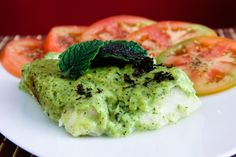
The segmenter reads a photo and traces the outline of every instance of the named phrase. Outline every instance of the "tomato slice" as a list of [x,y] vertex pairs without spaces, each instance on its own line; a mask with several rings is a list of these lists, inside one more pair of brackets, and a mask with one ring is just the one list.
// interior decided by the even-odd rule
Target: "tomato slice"
[[176,66],[184,70],[188,75],[193,82],[194,83],[194,87],[198,95],[205,95],[215,93],[229,88],[236,85],[236,41],[228,39],[217,37],[199,37],[184,41],[170,48],[163,52],[160,56],[156,58],[158,64],[161,63],[168,66]]
[[155,21],[142,17],[125,15],[122,15],[118,16],[114,16],[103,19],[91,25],[84,33],[81,38],[82,41],[86,41],[95,39],[102,40],[120,40],[125,39],[127,35],[145,26],[155,23]]
[[211,29],[201,25],[184,22],[170,21],[164,21],[148,26],[147,26],[127,36],[127,40],[132,40],[139,43],[145,49],[149,52],[149,56],[152,57],[157,57],[161,52],[162,51],[169,47],[174,45],[177,43],[190,38],[201,36],[216,36],[216,33],[212,30]]
[[43,48],[43,41],[32,37],[28,37],[30,38],[22,38],[15,40],[13,40],[7,44],[2,53],[3,53],[1,57],[3,67],[9,72],[15,76],[18,77],[22,76],[21,75],[21,71],[22,65],[23,65],[37,59],[42,58],[44,54],[42,50]]
[[88,27],[82,26],[55,26],[57,27],[53,27],[48,34],[45,41],[44,48],[45,52],[62,52],[67,48],[73,44],[79,42],[80,42],[80,38],[82,34],[86,29]]
[[177,21],[161,21],[163,22],[158,22],[155,26],[155,27],[160,29],[164,32],[170,37],[171,43],[173,45],[184,40],[189,39],[194,37],[205,36],[217,36],[216,32],[213,30],[205,26],[197,24],[185,22]]
[[170,39],[168,35],[160,30],[161,29],[156,28],[154,23],[154,25],[144,27],[139,30],[132,33],[128,35],[126,39],[131,41],[131,40],[136,42],[140,44],[144,49],[148,51],[149,56],[154,58],[158,56],[160,53],[162,51],[171,46]]

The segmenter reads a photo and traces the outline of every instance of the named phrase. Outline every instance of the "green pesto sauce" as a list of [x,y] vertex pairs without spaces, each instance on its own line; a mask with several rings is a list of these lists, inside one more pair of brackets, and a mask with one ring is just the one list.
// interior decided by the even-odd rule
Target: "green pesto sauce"
[[[47,114],[53,120],[64,126],[67,131],[74,136],[87,135],[95,135],[95,136],[104,134],[110,136],[122,136],[130,134],[135,130],[145,130],[158,128],[158,125],[153,125],[145,126],[139,123],[140,116],[144,113],[158,113],[158,106],[156,105],[159,99],[165,96],[173,87],[177,87],[187,95],[190,96],[195,96],[195,92],[192,87],[192,83],[185,74],[184,72],[176,68],[158,67],[152,71],[144,74],[140,77],[132,77],[133,69],[130,64],[122,68],[114,67],[101,67],[90,70],[82,76],[76,79],[63,78],[59,69],[57,60],[49,60],[45,59],[33,62],[25,66],[23,70],[23,76],[20,84],[20,88],[34,96]],[[166,80],[159,83],[153,81],[149,82],[147,86],[143,85],[145,81],[154,77],[154,74],[161,71],[169,72],[175,79],[170,81]],[[124,76],[126,73],[135,83],[135,85],[124,80]],[[78,89],[79,84],[85,90]],[[88,94],[80,94],[84,92]],[[184,112],[182,108],[180,112]]]

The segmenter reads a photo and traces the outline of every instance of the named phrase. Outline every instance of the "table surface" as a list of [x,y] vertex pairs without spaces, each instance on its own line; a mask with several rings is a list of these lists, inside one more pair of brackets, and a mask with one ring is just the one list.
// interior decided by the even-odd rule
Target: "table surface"
[[[34,155],[22,149],[10,141],[0,133],[0,157],[34,157]],[[231,27],[233,28],[222,28],[216,29],[217,34],[222,37],[225,37],[230,38],[236,40],[236,27]],[[6,43],[15,38],[19,38],[21,36],[17,35],[15,36],[0,36],[0,51],[3,49],[6,44]],[[231,157],[236,157],[236,155],[235,155]],[[40,36],[41,35],[37,36],[40,37]]]

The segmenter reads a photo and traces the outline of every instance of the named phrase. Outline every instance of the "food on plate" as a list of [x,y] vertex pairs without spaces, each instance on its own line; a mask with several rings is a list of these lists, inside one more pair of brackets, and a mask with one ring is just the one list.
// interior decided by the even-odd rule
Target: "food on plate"
[[[21,73],[20,70],[23,64],[27,63],[44,56],[48,59],[58,59],[60,53],[66,51],[69,46],[86,41],[92,41],[95,39],[99,40],[94,48],[92,45],[91,49],[87,55],[96,57],[107,58],[105,62],[113,62],[113,60],[109,60],[111,56],[121,59],[125,56],[127,46],[125,41],[120,42],[119,40],[126,40],[136,42],[145,50],[148,52],[148,56],[157,60],[159,64],[165,64],[169,66],[176,66],[182,68],[189,76],[193,83],[198,95],[204,95],[219,92],[235,85],[234,66],[234,55],[230,56],[229,60],[224,61],[218,57],[211,58],[212,60],[208,59],[205,54],[209,55],[214,54],[215,49],[219,50],[224,59],[228,57],[223,56],[230,53],[223,49],[234,46],[227,46],[230,45],[235,45],[235,42],[225,39],[216,37],[217,35],[214,30],[202,25],[187,22],[173,21],[164,21],[158,22],[142,17],[127,15],[119,15],[110,17],[100,20],[89,26],[57,26],[52,28],[46,37],[45,41],[39,40],[31,37],[27,39],[23,38],[19,40],[15,40],[9,43],[4,50],[2,59],[3,65],[9,72],[18,77],[20,77]],[[84,67],[76,65],[70,69],[66,68],[64,74],[75,78],[79,74],[81,75],[90,68],[90,61],[94,62],[92,57],[91,60],[85,60],[87,64],[82,64]],[[194,45],[198,39],[201,40],[205,39],[218,42],[210,42],[203,51],[202,45],[196,47],[201,47],[200,51],[196,51],[191,46],[187,48],[188,53],[179,54],[178,48],[181,47],[185,52],[185,45]],[[105,48],[110,50],[114,53],[107,55],[100,53],[96,56],[99,51],[96,46],[103,46],[108,43],[101,41],[107,41],[110,40],[118,40],[119,42],[112,41],[110,46]],[[199,54],[203,53],[204,50],[204,56],[201,56],[200,61],[203,60],[207,65],[207,70],[202,70],[202,63],[192,67],[192,63],[197,61],[189,58],[199,58]],[[123,52],[122,56],[116,56],[116,47],[118,45],[123,45],[123,49],[117,49],[118,51]],[[78,73],[77,68],[81,68],[86,70],[84,72]],[[132,45],[137,48],[137,44],[131,43],[127,45]],[[231,52],[235,52],[234,48]],[[222,64],[223,68],[219,68]],[[81,58],[74,61],[81,60]]]
[[157,57],[161,52],[167,48],[172,46],[180,42],[194,37],[205,36],[216,36],[216,33],[211,29],[207,27],[202,25],[184,22],[170,21],[162,21],[152,25],[144,27],[132,33],[127,36],[127,40],[132,40],[138,43],[145,49],[148,51],[150,57]]
[[229,88],[236,85],[236,42],[232,40],[218,37],[198,37],[184,41],[167,50],[162,52],[160,56],[156,58],[158,64],[161,63],[168,66],[175,66],[185,71],[193,82],[194,83],[194,87],[198,95],[205,95],[215,93]]
[[118,16],[114,16],[106,18],[96,22],[90,26],[88,28],[83,34],[81,38],[82,41],[86,41],[95,39],[102,40],[120,40],[125,39],[127,35],[145,26],[155,23],[155,21],[142,17],[126,15],[122,15]]
[[88,27],[84,26],[76,26],[70,25],[72,26],[57,26],[52,28],[48,34],[45,40],[44,47],[45,52],[62,52],[67,48],[73,44],[80,42],[80,38],[82,34],[86,29]]
[[44,53],[42,49],[43,49],[43,42],[42,40],[31,37],[24,37],[26,38],[22,38],[14,40],[13,40],[7,44],[2,53],[2,54],[1,58],[3,67],[14,76],[19,77],[21,76],[21,69],[24,64],[31,62],[35,60],[43,57]]
[[55,59],[41,59],[25,65],[23,69],[23,76],[19,87],[32,95],[38,102],[51,119],[59,123],[60,126],[64,126],[67,132],[74,136],[82,136],[86,135],[95,136],[105,135],[117,137],[128,135],[135,131],[150,130],[157,129],[169,124],[174,123],[187,116],[198,108],[200,101],[196,95],[192,83],[183,71],[174,67],[171,68],[160,65],[153,64],[153,59],[149,58],[146,51],[133,42],[123,41],[102,41],[95,40],[81,43],[72,46],[59,56],[59,60]]
[[33,96],[41,106],[44,112],[54,121],[65,128],[72,136],[97,136],[104,135],[118,137],[128,135],[135,131],[150,130],[157,129],[180,120],[195,111],[201,103],[196,95],[205,95],[215,93],[229,88],[236,85],[236,42],[228,39],[218,37],[214,31],[207,27],[200,25],[186,22],[168,21],[157,22],[143,17],[124,15],[105,18],[89,26],[58,26],[51,29],[44,42],[35,38],[22,38],[10,42],[4,49],[2,55],[2,64],[8,71],[17,77],[21,77],[21,69],[23,65],[20,88]]

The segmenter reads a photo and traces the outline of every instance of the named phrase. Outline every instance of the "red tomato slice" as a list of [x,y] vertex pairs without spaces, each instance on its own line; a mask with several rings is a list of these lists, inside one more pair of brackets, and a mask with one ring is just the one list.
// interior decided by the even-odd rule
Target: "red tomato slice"
[[184,22],[168,21],[164,21],[148,26],[147,26],[127,36],[127,40],[132,40],[139,43],[145,49],[149,52],[149,56],[152,57],[157,57],[161,52],[162,51],[169,47],[174,45],[177,43],[190,38],[201,36],[216,36],[216,33],[212,30],[211,29],[201,25]]
[[79,42],[80,42],[80,38],[82,34],[86,29],[88,27],[82,26],[55,26],[57,27],[53,27],[48,34],[45,41],[44,48],[45,52],[62,52],[67,48],[73,44]]
[[23,38],[15,40],[12,41],[7,44],[2,53],[3,53],[1,57],[2,61],[2,64],[5,69],[12,74],[17,77],[20,77],[21,75],[21,71],[22,65],[23,65],[37,59],[42,58],[44,54],[42,50],[43,48],[43,41],[35,38],[29,37],[31,38]]
[[103,19],[91,25],[84,33],[81,38],[82,41],[86,41],[95,39],[102,40],[120,40],[125,39],[127,35],[145,26],[155,23],[155,22],[149,19],[141,17],[135,16],[123,15],[119,15],[121,16],[114,16]]
[[170,48],[163,52],[160,56],[156,58],[157,63],[161,63],[170,66],[176,66],[184,70],[188,75],[193,82],[194,83],[194,87],[198,95],[205,95],[215,93],[229,88],[236,85],[236,41],[218,37],[200,37],[187,40],[182,42]]
[[189,39],[194,37],[205,36],[217,36],[216,32],[213,30],[205,26],[197,24],[185,22],[177,21],[161,21],[163,22],[158,22],[155,26],[155,27],[160,29],[167,34],[170,38],[172,45],[173,45],[184,40]]
[[171,46],[170,39],[168,35],[155,27],[155,23],[154,25],[144,27],[137,31],[132,33],[127,36],[127,40],[131,40],[136,42],[140,44],[144,49],[148,51],[149,56],[154,58],[158,56],[160,52]]

